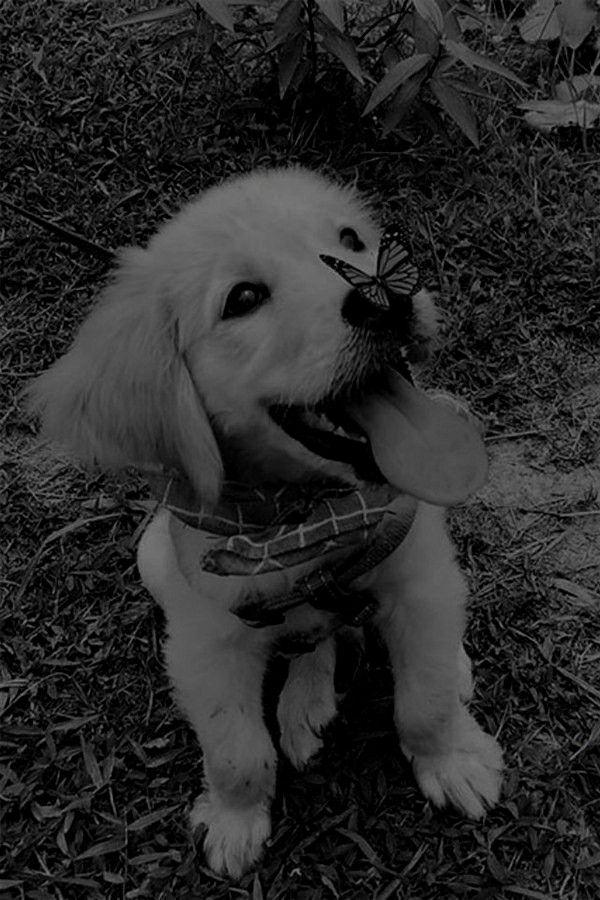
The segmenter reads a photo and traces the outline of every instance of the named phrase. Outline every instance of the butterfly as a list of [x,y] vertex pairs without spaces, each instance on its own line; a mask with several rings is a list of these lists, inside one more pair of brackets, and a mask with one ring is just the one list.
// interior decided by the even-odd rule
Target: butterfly
[[408,245],[407,235],[403,227],[396,222],[385,227],[378,250],[376,275],[369,275],[348,262],[328,255],[320,254],[320,259],[355,288],[370,302],[385,309],[390,308],[390,299],[395,296],[412,297],[419,284],[420,278],[418,269]]

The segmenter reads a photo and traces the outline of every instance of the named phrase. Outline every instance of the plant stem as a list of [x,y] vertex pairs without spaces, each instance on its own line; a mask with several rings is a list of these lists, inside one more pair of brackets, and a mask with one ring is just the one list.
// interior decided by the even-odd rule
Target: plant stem
[[306,9],[309,38],[309,53],[311,65],[311,79],[313,91],[316,85],[317,61],[317,50],[315,28],[314,23],[315,7],[316,5],[315,0],[307,0],[306,5]]

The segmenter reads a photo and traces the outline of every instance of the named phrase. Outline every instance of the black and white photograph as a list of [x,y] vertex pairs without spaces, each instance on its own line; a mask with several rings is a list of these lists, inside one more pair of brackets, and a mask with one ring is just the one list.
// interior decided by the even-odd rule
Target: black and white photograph
[[1,0],[0,22],[0,895],[7,900],[581,900],[600,898],[600,4],[589,0]]

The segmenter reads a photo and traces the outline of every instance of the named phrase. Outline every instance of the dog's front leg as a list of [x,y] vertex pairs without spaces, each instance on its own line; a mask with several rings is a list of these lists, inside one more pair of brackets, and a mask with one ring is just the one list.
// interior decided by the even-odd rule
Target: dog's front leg
[[270,833],[270,805],[275,789],[276,753],[264,723],[261,696],[265,664],[264,655],[256,647],[255,652],[237,643],[209,642],[196,635],[190,647],[191,634],[187,628],[184,633],[172,631],[165,650],[169,673],[180,705],[193,725],[203,752],[204,762],[205,790],[195,801],[190,816],[192,828],[206,827],[204,847],[208,864],[216,871],[238,878],[256,862]]
[[319,644],[313,651],[291,660],[288,676],[280,695],[277,712],[281,735],[280,742],[282,751],[297,769],[302,769],[323,745],[320,733],[334,717],[336,712],[336,697],[334,681],[335,663],[335,643],[333,638],[329,638]]
[[421,505],[408,538],[389,560],[381,566],[374,589],[382,601],[378,625],[389,649],[395,683],[395,716],[403,750],[411,761],[416,778],[425,796],[438,806],[450,803],[471,817],[478,818],[498,800],[501,781],[502,753],[495,739],[483,731],[461,702],[465,692],[465,659],[462,640],[466,585],[454,557],[454,550],[447,535],[440,509]]
[[[165,513],[159,513],[142,536],[138,552],[138,565],[145,585],[165,611],[168,627],[165,655],[168,673],[180,705],[194,728],[204,755],[205,790],[196,801],[191,812],[191,823],[194,828],[204,825],[207,829],[204,844],[208,863],[215,871],[239,877],[256,862],[270,833],[270,804],[275,789],[276,753],[264,723],[262,701],[262,687],[268,651],[266,636],[243,625],[229,613],[222,599],[203,595],[203,585],[194,583],[198,553],[194,532],[172,522]],[[176,554],[171,529],[178,529],[180,554]],[[191,575],[187,578],[180,563],[183,558]]]

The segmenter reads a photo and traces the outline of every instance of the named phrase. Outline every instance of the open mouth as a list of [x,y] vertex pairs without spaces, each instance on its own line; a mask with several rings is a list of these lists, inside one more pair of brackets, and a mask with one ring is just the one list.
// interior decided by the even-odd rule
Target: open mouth
[[[372,450],[370,436],[351,413],[353,409],[367,402],[371,395],[378,395],[387,388],[389,369],[374,369],[369,373],[363,376],[358,384],[343,386],[332,395],[311,406],[305,404],[271,405],[268,411],[275,423],[290,437],[301,444],[312,453],[322,458],[350,465],[358,478],[375,483],[384,483],[388,480],[377,464]],[[412,376],[408,364],[396,354],[394,368],[412,383]]]
[[350,465],[361,480],[392,485],[402,492],[440,506],[448,506],[464,500],[485,482],[488,467],[486,451],[480,434],[468,417],[461,415],[451,406],[432,398],[416,387],[396,369],[372,377],[358,389],[328,399],[309,408],[300,405],[270,407],[271,417],[290,437],[318,456]]
[[364,430],[350,417],[342,404],[333,400],[323,401],[312,407],[296,405],[287,406],[275,405],[268,408],[272,418],[291,438],[300,443],[312,453],[326,459],[344,463],[352,466],[358,477],[369,481],[382,483],[386,480],[375,463],[369,440]]

